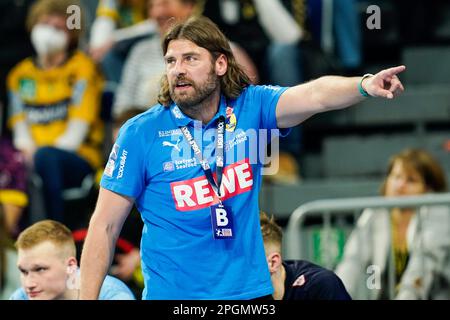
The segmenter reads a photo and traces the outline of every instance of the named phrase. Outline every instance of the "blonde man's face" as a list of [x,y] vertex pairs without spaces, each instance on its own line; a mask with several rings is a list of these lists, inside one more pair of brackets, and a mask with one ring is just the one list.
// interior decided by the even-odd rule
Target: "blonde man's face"
[[21,284],[30,300],[49,300],[62,299],[67,289],[67,281],[69,276],[68,267],[69,258],[64,259],[62,249],[49,241],[45,241],[31,248],[18,250],[18,260],[17,265],[21,274]]

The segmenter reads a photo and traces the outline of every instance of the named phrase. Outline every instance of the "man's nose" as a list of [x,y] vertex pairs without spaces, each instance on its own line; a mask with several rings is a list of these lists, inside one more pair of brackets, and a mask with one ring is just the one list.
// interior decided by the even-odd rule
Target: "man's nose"
[[186,73],[186,69],[182,61],[177,61],[173,69],[174,74],[178,77],[178,76],[187,74]]
[[24,283],[24,287],[27,289],[31,289],[35,288],[37,284],[33,276],[27,275],[29,276],[25,276]]

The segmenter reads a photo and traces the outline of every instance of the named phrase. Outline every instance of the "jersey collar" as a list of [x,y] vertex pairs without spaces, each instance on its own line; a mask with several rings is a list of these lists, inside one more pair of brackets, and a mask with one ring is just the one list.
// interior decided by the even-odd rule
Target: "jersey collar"
[[[174,121],[178,127],[186,126],[191,125],[195,126],[199,121],[195,120],[184,114],[178,106],[173,102],[170,106],[170,110],[171,116]],[[211,120],[205,127],[208,127],[215,124],[217,120],[220,116],[226,116],[226,98],[222,95],[221,95],[218,112],[216,114]]]

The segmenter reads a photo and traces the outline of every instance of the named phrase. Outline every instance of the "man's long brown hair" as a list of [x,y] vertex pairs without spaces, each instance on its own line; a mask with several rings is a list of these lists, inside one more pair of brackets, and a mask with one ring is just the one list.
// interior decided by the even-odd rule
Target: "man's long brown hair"
[[[198,46],[204,48],[210,52],[214,62],[222,53],[227,59],[228,65],[226,73],[220,77],[220,84],[221,92],[229,99],[234,99],[238,97],[244,88],[248,86],[251,82],[249,78],[238,64],[233,54],[228,40],[215,24],[209,19],[205,17],[192,17],[186,21],[176,24],[167,32],[162,41],[163,55],[167,53],[168,46],[171,41],[181,39],[188,40],[194,43]],[[173,102],[170,96],[168,78],[164,75],[161,81],[161,88],[158,98],[158,102],[167,107]]]

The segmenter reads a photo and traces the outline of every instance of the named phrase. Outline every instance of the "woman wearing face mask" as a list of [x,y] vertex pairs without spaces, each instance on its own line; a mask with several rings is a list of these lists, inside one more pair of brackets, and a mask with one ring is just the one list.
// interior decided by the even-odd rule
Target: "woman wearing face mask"
[[[449,267],[450,241],[450,214],[448,206],[423,207],[420,212],[410,208],[376,209],[366,209],[358,220],[357,225],[346,244],[343,260],[336,269],[336,273],[343,281],[353,299],[388,299],[389,283],[387,278],[389,259],[394,259],[395,273],[395,299],[450,299],[448,285],[445,273]],[[407,149],[392,157],[389,164],[386,178],[381,189],[382,195],[389,197],[421,195],[426,193],[445,192],[447,187],[444,172],[439,164],[426,151],[415,149]]]
[[69,31],[66,24],[68,7],[77,3],[72,0],[38,0],[30,9],[27,19],[27,26],[30,31],[31,41],[36,52],[36,56],[28,58],[22,61],[10,71],[7,81],[11,109],[9,123],[13,131],[13,145],[24,154],[27,162],[42,179],[47,218],[63,221],[63,210],[62,189],[78,186],[86,175],[92,172],[101,165],[100,144],[102,140],[103,129],[99,119],[100,95],[102,87],[102,81],[93,62],[83,53],[77,49],[82,23]]

